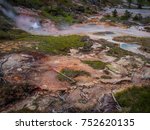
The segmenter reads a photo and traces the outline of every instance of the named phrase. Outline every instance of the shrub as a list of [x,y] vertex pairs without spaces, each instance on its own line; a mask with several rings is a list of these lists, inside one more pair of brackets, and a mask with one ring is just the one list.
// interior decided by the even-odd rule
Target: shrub
[[118,13],[116,9],[113,11],[112,10],[112,15],[113,17],[117,17],[118,15]]
[[141,14],[136,14],[133,18],[134,21],[141,21],[143,18]]
[[130,13],[127,9],[124,14],[121,18],[123,20],[127,20],[131,18],[132,17],[132,13]]

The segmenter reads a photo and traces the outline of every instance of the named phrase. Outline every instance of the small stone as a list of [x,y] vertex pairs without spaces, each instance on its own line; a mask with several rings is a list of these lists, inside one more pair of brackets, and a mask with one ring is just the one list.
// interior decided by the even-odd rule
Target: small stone
[[18,68],[17,71],[21,72],[22,70],[22,68]]

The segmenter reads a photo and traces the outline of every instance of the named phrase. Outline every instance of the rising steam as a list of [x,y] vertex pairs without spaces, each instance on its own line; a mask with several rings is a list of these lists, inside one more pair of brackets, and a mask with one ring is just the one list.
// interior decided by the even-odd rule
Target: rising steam
[[3,14],[15,21],[15,20],[17,16],[17,14],[13,8],[10,4],[5,1],[7,0],[0,0],[0,12],[1,10]]
[[0,0],[0,11],[6,16],[13,20],[16,24],[16,26],[26,31],[28,31],[28,29],[39,29],[41,27],[40,24],[39,20],[36,18],[31,17],[27,16],[22,16],[17,14],[14,8],[5,0]]

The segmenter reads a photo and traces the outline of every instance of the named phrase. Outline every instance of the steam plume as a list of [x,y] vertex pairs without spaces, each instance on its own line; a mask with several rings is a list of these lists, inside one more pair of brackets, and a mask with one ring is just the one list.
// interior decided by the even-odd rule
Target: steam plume
[[4,15],[5,15],[15,21],[15,20],[17,16],[17,14],[11,5],[5,0],[0,0],[0,9]]

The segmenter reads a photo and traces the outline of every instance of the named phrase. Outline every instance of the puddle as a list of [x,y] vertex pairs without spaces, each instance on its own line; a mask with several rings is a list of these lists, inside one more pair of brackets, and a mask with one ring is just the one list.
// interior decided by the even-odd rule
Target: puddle
[[125,50],[133,52],[138,54],[140,52],[139,49],[141,46],[136,44],[132,44],[131,42],[131,44],[127,43],[122,43],[120,44],[120,48],[121,48]]

